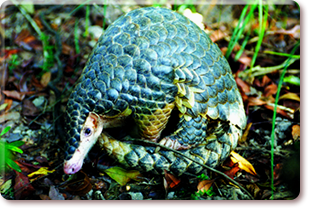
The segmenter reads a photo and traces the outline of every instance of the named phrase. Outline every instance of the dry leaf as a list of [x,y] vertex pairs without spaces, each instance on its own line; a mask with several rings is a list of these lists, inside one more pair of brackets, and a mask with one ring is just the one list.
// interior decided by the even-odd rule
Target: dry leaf
[[261,83],[262,86],[260,87],[264,87],[271,82],[272,82],[270,78],[268,76],[264,75],[262,79],[262,85]]
[[65,200],[64,196],[60,193],[58,189],[57,190],[53,184],[50,188],[49,193],[49,198],[51,198],[51,200]]
[[264,93],[264,95],[267,97],[271,95],[273,95],[277,93],[277,88],[278,88],[276,84],[273,83],[269,85],[265,88]]
[[135,170],[126,170],[120,167],[112,167],[103,171],[122,186],[126,185],[131,179],[138,180],[139,180],[138,176],[142,176],[139,171]]
[[199,182],[197,187],[198,191],[197,192],[203,191],[201,192],[208,191],[214,182],[216,180],[212,179],[214,180],[203,180]]
[[39,196],[41,200],[50,200],[52,199],[48,196],[43,194],[40,194]]
[[179,179],[173,175],[169,173],[165,170],[165,178],[164,176],[165,189],[173,188],[179,184],[180,183],[180,179]]
[[40,82],[43,87],[47,87],[48,83],[50,82],[51,76],[51,72],[50,71],[45,73],[44,73],[41,78]]
[[232,162],[237,163],[239,164],[239,168],[253,175],[257,175],[257,174],[254,168],[251,163],[250,163],[244,158],[237,153],[233,151],[230,153]]
[[21,117],[19,112],[15,111],[12,112],[4,113],[1,115],[0,116],[0,123],[3,123],[10,120],[17,121],[21,118],[19,117]]
[[8,90],[3,90],[2,92],[8,97],[19,100],[19,101],[23,100],[24,96],[25,96],[24,93],[19,92],[15,90],[10,91]]
[[29,51],[34,49],[35,50],[42,50],[42,45],[40,41],[36,39],[33,35],[31,35],[29,31],[25,29],[23,29],[14,40],[15,42],[18,46],[23,48],[29,50]]
[[[293,116],[288,114],[285,110],[283,110],[277,106],[277,114],[279,114],[285,117],[292,119],[293,117]],[[274,105],[270,106],[272,105],[264,105],[264,107],[272,111],[274,111]],[[292,111],[288,111],[291,113],[292,113]]]
[[261,190],[260,189],[255,183],[251,183],[251,184],[246,185],[246,188],[253,194],[254,198],[256,198]]
[[241,88],[244,93],[249,93],[250,91],[250,86],[238,77],[236,78],[235,78],[237,85]]
[[8,104],[7,105],[5,109],[5,111],[8,111],[11,107],[13,103],[13,100],[11,99],[6,99],[5,98],[4,103]]
[[244,53],[238,60],[239,62],[249,67],[251,63],[252,59],[253,58],[246,56]]
[[238,163],[235,163],[233,167],[229,170],[225,171],[224,173],[231,178],[234,179],[236,173],[241,170]]
[[17,200],[23,199],[31,194],[35,191],[34,187],[29,183],[29,180],[27,176],[22,173],[16,172],[15,182],[14,187],[14,195]]
[[53,173],[55,170],[56,169],[52,170],[48,170],[48,168],[46,167],[41,167],[41,168],[34,172],[30,174],[28,174],[28,179],[29,177],[30,182],[32,182],[41,177],[50,173]]
[[210,35],[210,39],[214,42],[215,42],[222,39],[228,35],[226,34],[221,30],[217,30],[215,31]]
[[268,103],[256,97],[248,97],[248,105],[251,106],[260,106],[265,104]]
[[300,136],[300,126],[298,125],[293,125],[292,128],[292,136],[294,140],[297,140]]
[[287,93],[285,94],[280,97],[279,96],[279,100],[283,99],[287,99],[294,100],[300,102],[300,98],[297,94],[293,93]]

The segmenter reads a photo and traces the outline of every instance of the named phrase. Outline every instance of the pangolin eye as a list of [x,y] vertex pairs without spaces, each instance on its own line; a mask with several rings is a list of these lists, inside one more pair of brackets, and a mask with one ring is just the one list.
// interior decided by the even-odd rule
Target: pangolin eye
[[90,128],[86,128],[84,131],[85,135],[88,136],[91,134],[91,129]]

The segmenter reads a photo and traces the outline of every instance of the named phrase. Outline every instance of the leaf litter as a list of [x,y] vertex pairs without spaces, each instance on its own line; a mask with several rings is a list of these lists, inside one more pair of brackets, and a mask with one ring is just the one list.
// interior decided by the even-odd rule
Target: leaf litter
[[[46,72],[42,72],[43,58],[43,46],[39,36],[29,29],[29,23],[14,6],[9,6],[5,12],[3,23],[6,28],[5,32],[12,45],[5,47],[0,59],[0,63],[7,62],[11,64],[5,68],[7,75],[0,94],[5,97],[5,103],[1,104],[0,114],[1,130],[8,126],[13,127],[5,137],[11,141],[25,141],[24,145],[20,147],[24,153],[15,155],[16,163],[21,167],[22,173],[7,169],[4,177],[0,177],[1,183],[15,183],[6,185],[4,196],[8,199],[40,199],[44,200],[55,199],[59,200],[66,199],[145,199],[193,199],[192,195],[197,199],[250,199],[239,188],[214,172],[205,172],[211,179],[202,180],[196,176],[176,177],[166,172],[164,181],[161,177],[120,168],[114,161],[103,155],[99,158],[100,151],[93,150],[79,176],[71,183],[64,182],[62,169],[63,149],[64,144],[55,133],[55,121],[59,116],[54,114],[56,101],[54,93],[48,88],[48,84],[55,79],[56,68]],[[249,33],[251,38],[238,60],[232,61],[241,47],[242,42],[233,48],[231,58],[228,59],[243,99],[248,119],[248,126],[236,150],[240,155],[232,152],[230,160],[226,160],[218,169],[229,175],[248,190],[255,199],[270,199],[270,131],[274,99],[279,81],[279,76],[291,48],[300,37],[299,18],[294,16],[290,17],[276,16],[279,8],[275,8],[270,14],[267,32],[252,73],[249,68],[257,38],[257,21]],[[290,65],[281,90],[276,124],[275,161],[274,173],[275,183],[275,199],[293,199],[298,195],[299,175],[298,167],[290,170],[288,165],[299,165],[300,122],[300,69],[298,61],[294,60]],[[46,17],[51,23],[58,18],[57,23],[51,26],[61,31],[62,51],[61,61],[64,66],[64,77],[55,85],[65,95],[61,98],[60,110],[64,111],[70,89],[78,78],[92,49],[92,43],[97,42],[90,36],[82,37],[80,32],[78,43],[82,53],[76,53],[73,30],[76,20],[85,21],[81,16],[67,13],[77,8],[73,6],[62,6],[61,17],[52,13]],[[196,12],[204,17],[208,16],[208,21],[218,16],[223,9],[228,20],[223,16],[222,22],[216,22],[205,24],[204,19],[200,20],[204,25],[206,30],[217,43],[222,51],[226,52],[229,39],[238,20],[233,13],[241,10],[231,5],[223,8],[216,6],[208,9],[204,6],[196,6]],[[40,11],[49,9],[43,6],[40,10],[35,5],[29,13],[42,32],[48,33],[39,17]],[[97,28],[102,26],[105,20],[96,7],[90,7],[92,11],[91,24]],[[104,157],[105,173],[100,172],[93,166]],[[114,19],[121,14],[112,6],[108,6],[109,15]],[[212,185],[214,195],[194,194],[201,190],[208,191]],[[56,40],[52,35],[48,42],[52,46]],[[296,6],[286,6],[288,12],[295,10]],[[126,11],[133,9],[127,5],[122,8]],[[10,14],[15,14],[15,19],[10,18]],[[45,98],[41,104],[39,97]],[[79,25],[81,32],[86,30]],[[80,7],[81,11],[85,11],[85,7]],[[287,27],[278,27],[285,25],[287,20]],[[269,54],[275,51],[279,54]],[[15,31],[17,25],[20,29]]]

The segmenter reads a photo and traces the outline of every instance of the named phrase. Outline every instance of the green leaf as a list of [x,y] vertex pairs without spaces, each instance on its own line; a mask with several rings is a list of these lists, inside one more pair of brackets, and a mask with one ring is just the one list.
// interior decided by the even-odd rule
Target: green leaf
[[21,141],[15,141],[9,144],[16,147],[19,147],[25,144],[25,142]]
[[6,194],[11,189],[12,185],[12,179],[7,180],[1,187],[0,185],[0,189],[1,193]]
[[0,136],[0,137],[4,135],[4,134],[8,132],[11,127],[9,126],[8,126],[2,130]]
[[128,171],[120,167],[114,167],[104,170],[105,173],[122,186],[126,185],[131,179],[135,180],[139,180],[138,176],[141,176],[140,172],[135,170],[130,170]]
[[8,158],[8,159],[5,160],[7,165],[13,169],[14,170],[18,172],[22,172],[20,167],[12,160]]
[[292,84],[298,86],[300,86],[300,78],[292,75],[289,76],[284,78],[283,81],[283,82]]
[[0,105],[0,111],[4,110],[8,105],[8,103],[4,103]]
[[209,180],[209,177],[206,175],[202,173],[203,174],[201,174],[196,177],[202,180]]
[[33,14],[34,12],[34,6],[32,2],[30,1],[22,1],[20,6],[28,12],[26,13]]
[[23,151],[19,148],[10,144],[7,144],[5,145],[6,149],[16,152],[21,153],[22,155]]

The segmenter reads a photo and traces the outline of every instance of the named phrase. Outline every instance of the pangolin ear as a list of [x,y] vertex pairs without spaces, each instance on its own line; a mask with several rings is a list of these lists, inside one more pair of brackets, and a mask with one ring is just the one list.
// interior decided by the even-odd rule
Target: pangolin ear
[[101,117],[97,114],[93,112],[90,112],[84,124],[84,127],[91,127],[96,130],[99,129],[100,131],[100,133],[103,127],[103,121]]
[[96,128],[98,127],[99,119],[99,115],[95,114],[97,113],[90,112],[87,118],[86,119],[84,126]]
[[98,123],[99,117],[96,113],[90,112],[88,116],[88,119],[95,125]]

